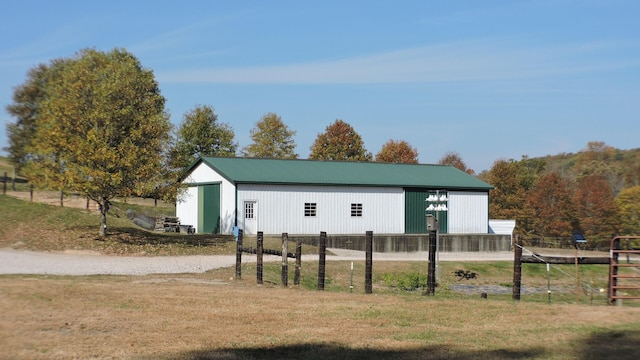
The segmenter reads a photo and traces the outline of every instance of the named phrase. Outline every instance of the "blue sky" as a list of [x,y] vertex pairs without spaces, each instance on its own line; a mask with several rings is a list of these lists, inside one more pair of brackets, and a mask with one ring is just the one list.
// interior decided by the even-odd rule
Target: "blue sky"
[[152,1],[0,1],[0,106],[0,148],[7,146],[6,123],[14,120],[3,110],[11,101],[14,86],[24,83],[28,69],[55,58],[71,57],[83,47],[107,51],[119,46],[131,52],[156,75],[173,123],[179,125],[184,113],[199,105],[213,105],[220,121],[232,125],[241,148],[250,143],[249,132],[266,112],[275,112],[294,131],[299,157],[307,159],[314,139],[338,118],[350,123],[363,138],[366,149],[375,155],[389,139],[405,140],[418,149],[420,163],[436,163],[447,151],[456,151],[475,172],[489,169],[495,160],[581,151],[589,141],[601,141],[621,149],[640,148],[640,0],[430,1]]

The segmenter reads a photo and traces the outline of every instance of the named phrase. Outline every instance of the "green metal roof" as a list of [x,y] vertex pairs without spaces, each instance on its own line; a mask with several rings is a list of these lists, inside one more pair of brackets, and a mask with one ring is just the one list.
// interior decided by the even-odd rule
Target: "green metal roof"
[[333,185],[342,186],[371,186],[452,189],[481,190],[487,191],[494,187],[452,166],[432,165],[415,165],[372,162],[322,161],[247,158],[207,157],[201,157],[190,166],[189,171],[202,162],[210,167],[231,182],[237,184],[249,183],[264,184]]

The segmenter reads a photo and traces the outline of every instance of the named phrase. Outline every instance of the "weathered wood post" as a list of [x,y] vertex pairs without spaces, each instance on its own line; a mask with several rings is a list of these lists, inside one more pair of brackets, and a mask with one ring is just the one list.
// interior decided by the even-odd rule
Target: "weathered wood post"
[[427,216],[429,239],[428,266],[427,287],[427,291],[423,294],[433,296],[435,295],[436,279],[436,263],[437,241],[437,237],[438,221],[430,215]]
[[521,287],[522,267],[521,263],[522,257],[522,244],[521,240],[520,235],[516,235],[515,243],[514,256],[514,265],[513,284],[513,288],[512,299],[518,301],[521,299]]
[[238,229],[237,243],[236,250],[236,280],[240,280],[241,278],[241,268],[243,240],[243,231],[242,229]]
[[300,284],[301,259],[302,253],[302,240],[298,238],[296,241],[296,261],[294,279],[294,285],[299,286]]
[[282,233],[282,272],[281,276],[282,280],[282,286],[287,288],[288,284],[288,233]]
[[256,274],[257,280],[257,284],[263,284],[263,243],[264,241],[263,236],[263,232],[258,232],[257,237],[257,244],[256,248],[257,260],[257,269]]
[[325,269],[326,261],[326,236],[327,236],[326,232],[321,232],[319,242],[319,254],[318,277],[318,290],[324,290],[325,280],[325,275],[326,267]]
[[373,231],[366,231],[365,242],[366,261],[365,262],[365,294],[372,294],[372,266],[373,260],[372,262],[373,242]]
[[7,172],[4,172],[3,185],[3,195],[6,194],[7,188]]
[[33,202],[33,188],[34,188],[33,184],[30,184],[30,202]]

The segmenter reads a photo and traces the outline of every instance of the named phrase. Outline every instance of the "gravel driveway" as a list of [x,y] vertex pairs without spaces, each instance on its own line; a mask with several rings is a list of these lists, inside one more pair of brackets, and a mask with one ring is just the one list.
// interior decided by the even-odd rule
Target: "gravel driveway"
[[[93,275],[98,274],[127,275],[202,273],[214,269],[235,266],[235,255],[195,256],[132,257],[120,256],[108,256],[90,253],[74,252],[57,253],[47,252],[36,252],[2,248],[0,252],[0,274],[39,274],[62,275]],[[490,252],[472,253],[440,253],[440,261],[506,261],[513,260],[513,252]],[[373,253],[373,261],[426,261],[429,253],[423,252],[411,253]],[[339,249],[327,249],[335,255],[327,255],[327,261],[343,260],[350,261],[365,261],[365,252]],[[242,262],[255,262],[257,256],[243,253]],[[265,255],[263,261],[280,261],[282,257]],[[302,260],[309,261],[318,260],[318,255],[305,255]]]

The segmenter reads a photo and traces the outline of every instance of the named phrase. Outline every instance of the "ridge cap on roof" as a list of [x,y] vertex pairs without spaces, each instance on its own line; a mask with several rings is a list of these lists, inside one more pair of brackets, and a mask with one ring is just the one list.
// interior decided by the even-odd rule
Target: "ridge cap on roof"
[[302,159],[298,158],[294,159],[270,158],[248,157],[242,157],[234,156],[236,157],[216,156],[202,156],[199,158],[206,159],[224,159],[247,160],[281,161],[294,162],[294,161],[303,162],[335,163],[354,164],[388,165],[409,166],[425,166],[448,167],[454,167],[450,165],[437,164],[421,163],[414,164],[404,163],[381,162],[377,161],[368,161],[334,160],[312,159]]

